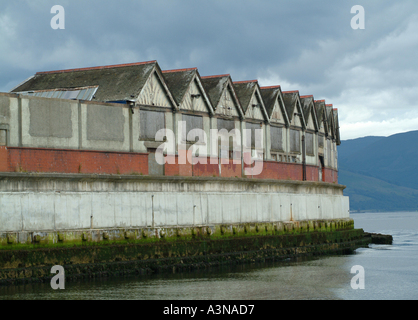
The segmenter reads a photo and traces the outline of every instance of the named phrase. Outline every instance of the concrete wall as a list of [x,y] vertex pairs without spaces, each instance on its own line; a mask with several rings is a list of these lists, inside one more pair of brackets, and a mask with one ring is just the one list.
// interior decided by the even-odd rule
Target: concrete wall
[[211,225],[230,223],[245,223],[332,219],[343,219],[349,217],[349,199],[343,196],[341,186],[308,182],[276,182],[266,183],[254,181],[236,181],[228,179],[173,178],[168,180],[136,177],[128,177],[117,180],[113,177],[43,175],[3,174],[0,178],[0,232],[112,228]]
[[[112,157],[108,152],[131,153],[146,153],[151,149],[156,149],[161,142],[140,140],[140,113],[136,108],[133,113],[127,105],[86,102],[84,101],[43,98],[0,93],[0,146],[4,145],[8,146],[7,165],[3,162],[0,166],[8,171],[49,172],[65,172],[66,156],[79,158],[82,167],[88,167],[86,154],[69,154],[67,150],[87,150],[102,153],[98,158]],[[257,178],[268,179],[302,179],[303,175],[298,174],[302,168],[292,166],[296,164],[302,166],[302,153],[289,153],[290,128],[283,128],[282,137],[283,152],[274,161],[270,153],[271,148],[270,125],[257,123],[256,127],[264,131],[264,172]],[[231,164],[215,166],[211,165],[193,167],[189,162],[185,165],[167,165],[161,169],[150,156],[148,167],[140,169],[135,165],[130,172],[164,175],[242,177],[243,164],[237,165]],[[129,173],[128,169],[119,170],[115,167],[129,167],[131,162],[122,163],[126,157],[121,155],[120,159],[109,164],[100,160],[94,163],[100,166],[96,171],[89,169],[88,173]],[[165,127],[176,131],[178,122],[185,116],[180,113],[174,113],[171,109],[146,106],[147,110],[157,110],[163,113]],[[327,139],[324,146],[325,168],[336,170],[337,166],[335,147],[335,142]],[[210,118],[208,114],[200,113],[203,128],[208,138],[206,148],[210,155],[210,129],[217,127],[217,118]],[[317,142],[314,144],[314,156],[306,156],[306,165],[319,166]],[[251,124],[234,119],[234,125],[236,129],[249,127]],[[337,174],[325,174],[325,182],[337,182]],[[306,180],[319,180],[311,175]],[[299,131],[299,141],[304,133]],[[185,152],[177,150],[178,156]],[[44,169],[43,161],[47,164],[48,168]],[[110,168],[107,172],[99,168]],[[66,172],[75,173],[73,168]],[[245,133],[241,140],[246,141]],[[23,148],[19,152],[15,148]],[[40,164],[30,163],[36,161]],[[298,158],[292,161],[292,157]]]

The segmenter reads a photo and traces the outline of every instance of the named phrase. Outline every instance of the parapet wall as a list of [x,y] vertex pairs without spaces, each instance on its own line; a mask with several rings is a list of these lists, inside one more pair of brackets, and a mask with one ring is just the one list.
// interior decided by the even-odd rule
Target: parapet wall
[[3,173],[0,177],[0,232],[64,230],[149,227],[197,226],[225,224],[260,223],[264,222],[342,219],[349,218],[349,198],[342,195],[343,186],[328,183],[246,179],[240,178],[230,179],[203,177],[167,177],[90,175]]

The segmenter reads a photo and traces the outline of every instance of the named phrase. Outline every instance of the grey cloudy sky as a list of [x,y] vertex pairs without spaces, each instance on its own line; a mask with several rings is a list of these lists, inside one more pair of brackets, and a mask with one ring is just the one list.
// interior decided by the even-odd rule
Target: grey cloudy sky
[[[283,90],[299,90],[302,95],[314,95],[315,99],[324,99],[339,110],[341,136],[343,140],[370,135],[387,135],[418,129],[418,108],[416,96],[418,85],[418,2],[414,0],[389,1],[385,0],[285,0],[205,0],[120,0],[116,1],[88,0],[21,0],[7,1],[3,0],[0,5],[0,92],[6,92],[38,71],[85,67],[153,60],[157,60],[162,69],[197,67],[202,76],[229,73],[234,81],[258,79],[261,85],[281,85]],[[53,5],[62,5],[65,10],[65,30],[53,30],[49,24],[53,16],[50,12]],[[350,12],[353,5],[362,5],[365,10],[365,30],[353,30],[350,23],[354,15]]]

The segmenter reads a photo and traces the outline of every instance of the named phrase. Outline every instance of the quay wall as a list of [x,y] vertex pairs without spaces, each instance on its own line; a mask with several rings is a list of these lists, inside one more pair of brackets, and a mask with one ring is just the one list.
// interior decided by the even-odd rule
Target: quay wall
[[57,174],[0,173],[0,232],[65,230],[114,228],[196,226],[242,223],[257,223],[279,221],[323,220],[349,218],[349,198],[342,194],[344,187],[339,185],[306,181],[285,181],[237,178],[197,177],[163,177],[119,175]]

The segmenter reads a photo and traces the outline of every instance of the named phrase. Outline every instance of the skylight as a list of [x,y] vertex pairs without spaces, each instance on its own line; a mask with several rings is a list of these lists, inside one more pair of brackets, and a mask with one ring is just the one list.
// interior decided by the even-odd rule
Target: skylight
[[73,88],[69,89],[62,88],[58,89],[38,90],[31,91],[17,92],[19,94],[29,95],[32,96],[50,98],[66,99],[71,100],[84,100],[91,101],[99,86],[90,87]]

